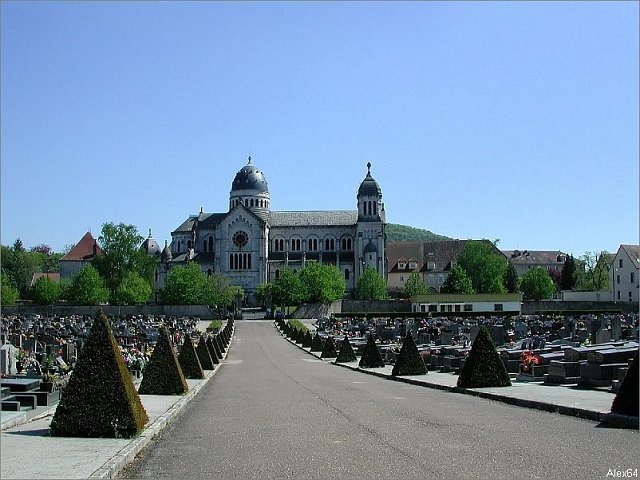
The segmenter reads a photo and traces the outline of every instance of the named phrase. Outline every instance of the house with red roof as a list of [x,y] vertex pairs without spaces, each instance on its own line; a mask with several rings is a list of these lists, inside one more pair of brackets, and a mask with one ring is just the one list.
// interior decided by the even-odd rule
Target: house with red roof
[[102,251],[98,244],[96,239],[92,236],[91,232],[87,232],[80,240],[65,256],[60,259],[60,279],[70,279],[81,270],[85,266],[91,263],[96,256],[102,253]]

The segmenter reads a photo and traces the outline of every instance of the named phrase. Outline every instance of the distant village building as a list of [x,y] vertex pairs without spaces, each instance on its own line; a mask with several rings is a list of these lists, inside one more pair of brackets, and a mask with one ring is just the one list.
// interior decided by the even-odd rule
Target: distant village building
[[638,278],[640,270],[640,245],[626,245],[622,244],[619,248],[610,265],[610,284],[612,287],[614,301],[618,301],[639,302],[639,289]]
[[418,295],[411,297],[412,309],[413,312],[437,314],[474,315],[483,314],[504,315],[508,314],[512,315],[521,314],[522,298],[522,293],[506,293],[504,294],[450,294],[428,295]]
[[60,260],[60,279],[70,279],[81,270],[84,266],[89,265],[96,256],[103,253],[97,242],[90,232],[87,232],[75,246],[65,255]]
[[386,263],[385,210],[380,186],[371,174],[371,164],[367,163],[367,172],[356,193],[356,210],[324,211],[272,211],[270,194],[264,173],[249,158],[247,164],[237,172],[232,182],[227,212],[207,213],[201,209],[199,214],[190,216],[171,233],[171,242],[161,252],[151,233],[143,245],[147,253],[159,259],[155,280],[156,293],[163,286],[166,274],[174,265],[184,265],[190,261],[197,262],[203,272],[221,274],[229,279],[231,284],[241,286],[247,294],[247,304],[256,304],[255,292],[257,285],[277,279],[285,269],[300,271],[309,261],[338,266],[345,280],[348,294],[352,294],[361,275],[367,267],[372,267],[386,279]]
[[505,250],[504,250],[502,252],[508,260],[514,267],[517,274],[521,277],[532,268],[539,267],[549,272],[554,270],[560,273],[569,255],[560,251]]
[[[387,283],[389,291],[392,295],[397,295],[404,291],[406,282],[412,272],[417,272],[425,283],[431,293],[439,293],[459,255],[470,240],[445,240],[443,241],[419,242],[391,242],[387,244],[388,267],[388,279]],[[480,240],[490,245],[497,255],[504,255],[490,240]]]

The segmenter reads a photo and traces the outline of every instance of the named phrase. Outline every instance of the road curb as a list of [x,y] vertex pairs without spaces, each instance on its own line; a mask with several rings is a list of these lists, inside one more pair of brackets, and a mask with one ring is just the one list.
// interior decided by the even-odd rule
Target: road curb
[[170,424],[172,420],[197,394],[213,377],[219,370],[227,356],[235,333],[235,327],[234,327],[228,347],[221,360],[210,373],[173,405],[163,414],[157,418],[154,422],[144,429],[140,435],[135,438],[119,451],[101,467],[91,474],[88,478],[116,478],[125,466],[132,462],[141,450],[145,448],[155,436],[159,434],[164,428]]
[[[427,381],[376,372],[344,364],[326,361],[328,363],[362,373],[400,382],[454,393],[470,395],[501,402],[511,405],[565,415],[599,422],[604,425],[632,429],[639,429],[639,418],[630,416],[616,414],[605,411],[598,411],[553,404],[546,402],[502,395],[491,392],[487,392],[455,386],[450,386],[431,383]],[[285,339],[307,353],[319,358],[314,352],[310,352],[287,337],[276,325],[275,327]]]

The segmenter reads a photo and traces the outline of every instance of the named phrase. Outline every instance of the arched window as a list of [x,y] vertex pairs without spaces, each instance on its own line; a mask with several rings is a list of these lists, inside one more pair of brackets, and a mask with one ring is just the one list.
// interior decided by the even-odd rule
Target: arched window
[[207,250],[207,242],[205,239],[203,242],[203,252],[206,252]]
[[209,236],[208,241],[208,251],[213,252],[213,237],[211,236]]
[[345,269],[344,276],[345,276],[345,280],[349,280],[350,276],[350,271],[349,269]]
[[278,279],[280,276],[280,271],[281,270],[277,269],[275,271],[275,279]]
[[373,204],[373,215],[377,215],[377,204],[375,201]]

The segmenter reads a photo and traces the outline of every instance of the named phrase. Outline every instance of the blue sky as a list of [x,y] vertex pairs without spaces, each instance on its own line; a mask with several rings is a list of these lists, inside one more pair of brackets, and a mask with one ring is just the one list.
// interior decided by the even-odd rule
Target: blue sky
[[356,192],[369,162],[383,192],[388,222],[415,226],[455,238],[499,238],[501,249],[560,250],[579,256],[593,250],[616,251],[621,243],[639,243],[639,64],[638,2],[144,2],[3,2],[1,6],[1,242],[9,246],[19,236],[27,248],[43,242],[57,251],[78,241],[89,228],[97,238],[104,222],[134,224],[145,238],[150,227],[160,245],[191,213],[227,211],[232,179],[250,154],[267,178],[273,210],[355,210]]

